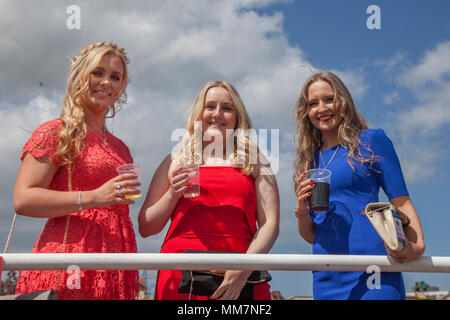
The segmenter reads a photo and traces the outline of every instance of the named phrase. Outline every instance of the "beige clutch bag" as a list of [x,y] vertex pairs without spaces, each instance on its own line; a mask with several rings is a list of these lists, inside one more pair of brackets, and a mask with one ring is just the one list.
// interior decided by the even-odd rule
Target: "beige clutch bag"
[[410,222],[410,219],[402,212],[394,207],[391,203],[378,202],[376,203],[369,203],[361,213],[365,214],[383,241],[391,250],[398,251],[402,251],[405,243],[405,236],[403,228],[407,226]]

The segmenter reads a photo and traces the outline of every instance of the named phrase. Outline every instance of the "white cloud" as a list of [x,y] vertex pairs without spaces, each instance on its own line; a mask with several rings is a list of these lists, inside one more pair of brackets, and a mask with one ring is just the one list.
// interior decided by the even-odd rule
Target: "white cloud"
[[396,79],[397,85],[406,89],[413,95],[417,102],[409,108],[394,115],[392,129],[397,135],[399,143],[399,152],[406,161],[402,162],[408,180],[412,182],[431,177],[435,174],[436,162],[448,158],[449,154],[446,150],[446,139],[442,139],[450,134],[449,128],[450,122],[450,109],[448,105],[450,98],[450,42],[445,42],[438,45],[433,49],[424,53],[424,57],[415,65],[403,68],[403,72]]
[[396,91],[393,92],[383,97],[383,101],[387,104],[391,104],[398,99],[399,95],[400,94]]
[[368,88],[367,84],[364,81],[364,71],[360,68],[356,70],[330,70],[340,77],[347,87],[355,101],[363,98],[365,93]]
[[[292,214],[295,204],[292,179],[293,161],[294,106],[303,83],[314,67],[304,58],[301,48],[290,46],[283,28],[283,17],[282,13],[260,14],[252,8],[261,8],[275,1],[242,0],[238,1],[136,1],[131,4],[120,1],[78,1],[81,11],[81,30],[67,30],[66,25],[66,7],[74,3],[70,1],[42,1],[39,6],[32,6],[27,2],[20,0],[4,3],[0,12],[0,29],[9,31],[1,33],[0,64],[3,68],[0,74],[0,94],[2,98],[0,125],[0,140],[2,172],[0,211],[12,212],[12,192],[19,165],[20,151],[30,134],[17,127],[23,127],[31,131],[43,122],[59,116],[62,104],[68,68],[66,58],[75,55],[83,46],[96,41],[113,41],[126,48],[131,60],[129,67],[132,81],[128,89],[128,102],[112,121],[108,121],[109,128],[129,145],[135,161],[142,163],[143,190],[147,189],[154,171],[175,144],[169,140],[173,130],[184,127],[187,112],[197,93],[207,81],[224,79],[233,83],[241,94],[255,125],[259,128],[280,129],[280,169],[277,176],[281,194],[283,232],[280,236],[280,243],[299,242]],[[347,70],[339,72],[356,96],[362,96],[366,90],[363,74]],[[144,240],[137,234],[139,250],[143,252],[159,252],[165,231]],[[139,199],[131,209],[132,220],[137,228],[137,214],[144,199]],[[5,233],[9,223],[9,216],[8,223],[2,223],[1,234]]]
[[11,157],[13,154],[17,157],[12,162],[16,163],[19,159],[21,148],[31,134],[32,131],[36,129],[39,124],[59,116],[61,110],[60,105],[54,101],[62,100],[62,96],[55,96],[50,99],[44,96],[39,96],[29,101],[26,105],[20,106],[10,105],[12,106],[6,106],[4,110],[0,110],[1,121],[0,130],[0,145],[3,155],[0,159],[0,163],[3,169],[11,164]]
[[382,67],[383,68],[383,72],[386,77],[389,81],[392,81],[394,77],[396,71],[399,66],[403,64],[407,56],[407,53],[403,52],[397,52],[395,55],[389,58],[376,60],[373,64],[378,67]]
[[[413,67],[402,76],[400,78],[404,85],[412,89],[426,89],[422,87],[429,83],[439,88],[442,84],[444,86],[449,82],[448,77],[450,74],[450,42],[445,42],[440,44],[435,48],[426,52],[424,57],[419,64]],[[419,97],[421,94],[419,91],[418,93]]]
[[438,45],[435,49],[427,51],[424,57],[417,65],[412,67],[403,74],[398,80],[400,85],[406,86],[418,100],[418,104],[410,109],[406,118],[403,114],[400,118],[400,122],[401,130],[406,134],[417,133],[417,130],[425,134],[430,134],[450,124],[450,110],[448,103],[450,96],[450,42],[446,42]]

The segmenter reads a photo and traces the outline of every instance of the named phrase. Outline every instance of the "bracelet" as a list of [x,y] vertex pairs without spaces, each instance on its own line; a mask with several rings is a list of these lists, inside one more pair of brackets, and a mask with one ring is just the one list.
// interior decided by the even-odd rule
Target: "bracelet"
[[82,211],[83,209],[82,201],[81,196],[82,191],[79,191],[78,194],[78,201],[77,203],[78,207],[78,211]]

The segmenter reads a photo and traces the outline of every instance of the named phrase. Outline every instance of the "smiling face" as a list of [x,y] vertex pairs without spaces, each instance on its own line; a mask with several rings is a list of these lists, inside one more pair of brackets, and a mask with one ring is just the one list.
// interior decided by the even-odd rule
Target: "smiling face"
[[339,126],[343,118],[338,112],[336,107],[334,91],[328,82],[321,80],[319,80],[312,83],[309,87],[307,92],[308,102],[308,116],[312,124],[321,132],[323,136],[328,136],[332,135],[337,137]]
[[109,106],[112,106],[119,97],[123,86],[124,66],[121,58],[115,54],[110,53],[103,56],[99,63],[89,75],[89,88],[85,95],[85,103],[87,108],[87,112],[95,114],[101,113],[105,114]]
[[212,87],[206,92],[204,107],[201,118],[202,122],[202,133],[207,136],[212,136],[220,132],[223,138],[226,139],[226,130],[229,129],[235,130],[237,119],[237,113],[231,96],[227,89],[220,87]]

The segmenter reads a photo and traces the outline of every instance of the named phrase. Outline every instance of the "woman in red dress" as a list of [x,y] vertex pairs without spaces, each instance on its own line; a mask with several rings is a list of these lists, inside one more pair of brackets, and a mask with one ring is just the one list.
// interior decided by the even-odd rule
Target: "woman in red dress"
[[[222,81],[208,83],[198,94],[190,110],[187,126],[187,133],[181,143],[178,151],[166,157],[153,176],[146,199],[139,213],[139,232],[144,237],[159,233],[171,218],[171,224],[161,249],[161,253],[180,253],[186,250],[229,251],[248,253],[268,253],[276,240],[279,230],[279,195],[275,177],[266,161],[259,161],[259,151],[244,132],[251,128],[251,122],[239,94],[231,84]],[[155,299],[210,299],[233,300],[238,298],[252,270],[224,270],[224,280],[215,292],[209,297],[177,293],[181,277],[181,270],[159,270],[155,292]],[[183,197],[188,179],[186,174],[181,173],[182,164],[190,162],[200,163],[200,195],[189,198]],[[253,291],[253,299],[258,300],[271,299],[269,283],[255,285]],[[198,148],[199,140],[203,144]]]
[[[114,44],[99,42],[88,46],[72,59],[64,105],[60,118],[46,122],[36,129],[24,147],[21,158],[22,162],[18,175],[14,192],[14,207],[18,214],[39,218],[49,218],[33,249],[32,253],[61,253],[63,249],[69,253],[137,252],[136,240],[129,214],[129,205],[135,201],[125,199],[123,195],[136,193],[133,187],[139,185],[135,175],[130,174],[117,176],[115,167],[133,161],[128,147],[105,128],[105,119],[108,114],[115,115],[120,104],[126,101],[125,90],[128,84],[127,57],[125,51]],[[106,270],[79,270],[72,273],[54,270],[44,271],[24,271],[20,273],[15,293],[23,293],[47,289],[58,289],[59,299],[135,299],[138,292],[138,271]],[[63,247],[63,240],[68,219],[67,238]],[[71,177],[71,192],[68,184]]]

